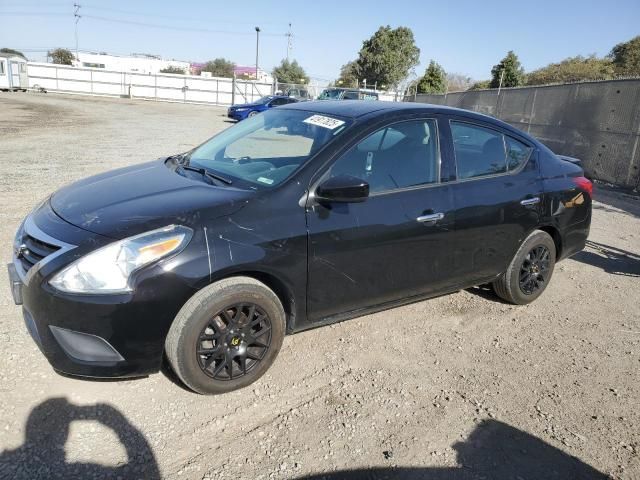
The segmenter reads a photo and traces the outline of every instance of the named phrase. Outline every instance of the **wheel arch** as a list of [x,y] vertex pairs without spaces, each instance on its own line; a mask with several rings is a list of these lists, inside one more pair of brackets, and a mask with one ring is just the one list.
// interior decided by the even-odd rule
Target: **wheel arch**
[[542,225],[537,227],[537,230],[541,230],[550,235],[554,242],[556,250],[556,261],[563,257],[562,256],[563,246],[562,237],[558,228],[552,225]]
[[293,330],[297,317],[296,313],[298,307],[293,290],[290,286],[278,276],[270,272],[259,270],[238,270],[218,275],[211,278],[211,282],[206,285],[208,285],[227,278],[242,276],[250,277],[264,284],[275,293],[282,304],[286,315],[286,329],[288,333]]

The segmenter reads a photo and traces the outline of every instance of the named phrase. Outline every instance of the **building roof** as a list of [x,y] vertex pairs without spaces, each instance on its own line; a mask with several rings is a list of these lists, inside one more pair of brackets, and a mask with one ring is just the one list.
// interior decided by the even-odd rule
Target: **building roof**
[[17,54],[14,53],[0,52],[0,57],[5,58],[17,57],[17,58],[21,59],[26,62],[27,60],[24,56]]

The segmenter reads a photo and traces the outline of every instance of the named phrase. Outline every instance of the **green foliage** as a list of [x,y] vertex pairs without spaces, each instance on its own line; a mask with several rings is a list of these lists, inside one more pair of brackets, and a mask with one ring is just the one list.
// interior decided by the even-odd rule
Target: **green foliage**
[[431,60],[423,76],[418,83],[417,88],[418,93],[435,94],[446,93],[447,87],[446,74],[442,66],[437,63],[433,60]]
[[479,90],[492,88],[490,87],[491,81],[489,80],[484,80],[482,81],[478,81],[474,83],[470,86],[468,90]]
[[304,69],[300,66],[296,60],[290,61],[286,59],[283,59],[280,64],[273,69],[272,74],[280,83],[299,84],[306,84],[310,81]]
[[160,73],[179,74],[185,74],[184,70],[180,68],[172,66],[167,66],[167,67],[160,70]]
[[335,86],[342,87],[358,87],[358,81],[359,77],[358,72],[358,66],[357,61],[350,61],[342,66],[340,70],[340,74],[339,78],[335,82]]
[[26,60],[27,59],[25,55],[21,52],[17,50],[9,48],[0,48],[0,53],[2,53],[19,56],[25,59]]
[[48,51],[47,55],[52,58],[52,63],[56,64],[67,65],[72,65],[72,62],[75,58],[70,50],[61,48],[58,48],[51,51]]
[[640,75],[640,36],[637,36],[626,42],[621,43],[612,48],[609,56],[612,60],[616,73],[620,75]]
[[499,88],[501,78],[502,76],[502,87],[514,87],[522,85],[524,82],[524,70],[517,56],[513,51],[509,51],[505,57],[496,65],[491,70],[492,77],[490,85],[491,88]]
[[202,67],[201,71],[209,72],[215,77],[221,77],[232,78],[234,73],[235,64],[229,60],[220,57],[206,63],[204,67]]
[[578,56],[574,57],[570,57],[558,63],[553,63],[541,68],[527,74],[526,85],[540,85],[554,83],[567,83],[588,80],[594,80],[610,78],[614,75],[614,66],[610,60],[598,58],[594,55],[588,57]]
[[376,84],[396,87],[407,77],[412,69],[418,64],[420,51],[415,42],[413,32],[408,27],[399,27],[393,30],[390,26],[382,27],[370,38],[364,41],[357,60],[357,72],[362,82],[365,78],[368,86]]

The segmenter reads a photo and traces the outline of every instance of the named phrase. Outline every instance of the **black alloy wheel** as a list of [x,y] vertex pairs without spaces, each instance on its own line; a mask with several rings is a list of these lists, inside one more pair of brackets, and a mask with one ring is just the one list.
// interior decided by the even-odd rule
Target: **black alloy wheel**
[[271,345],[272,327],[270,318],[258,305],[251,303],[239,303],[228,306],[216,313],[208,322],[199,334],[196,347],[196,353],[199,366],[205,374],[216,380],[228,381],[237,379],[249,373],[261,362]]
[[519,275],[519,286],[521,291],[526,295],[532,295],[545,287],[547,282],[547,276],[550,265],[550,251],[543,245],[538,245],[529,251],[522,263]]

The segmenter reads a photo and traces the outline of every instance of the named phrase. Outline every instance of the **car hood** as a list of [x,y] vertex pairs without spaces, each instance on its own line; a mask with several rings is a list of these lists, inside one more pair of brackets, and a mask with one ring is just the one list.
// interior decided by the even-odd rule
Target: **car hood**
[[228,187],[218,187],[179,175],[162,160],[150,162],[111,171],[84,179],[63,188],[52,195],[50,203],[56,214],[71,224],[88,231],[119,239],[171,224],[178,224],[198,228],[208,220],[231,214],[244,206],[254,192]]
[[231,107],[232,109],[245,108],[252,108],[264,106],[266,104],[258,103],[251,103],[247,104],[242,104],[234,105]]

